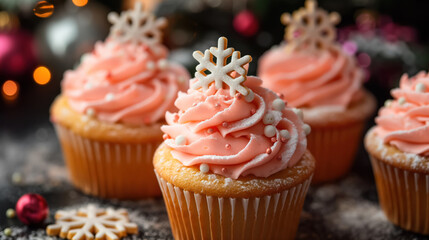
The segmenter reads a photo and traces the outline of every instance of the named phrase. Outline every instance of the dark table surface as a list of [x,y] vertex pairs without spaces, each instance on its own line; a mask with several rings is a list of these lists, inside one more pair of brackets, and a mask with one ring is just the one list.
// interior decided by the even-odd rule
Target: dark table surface
[[[17,218],[9,219],[4,214],[8,208],[14,208],[16,202],[21,195],[31,192],[38,193],[45,197],[50,207],[50,214],[45,224],[52,223],[54,214],[56,210],[65,208],[69,209],[84,206],[91,202],[103,207],[126,208],[129,212],[131,221],[138,224],[140,231],[138,235],[130,236],[124,239],[172,239],[171,231],[162,198],[144,200],[136,202],[128,201],[104,200],[85,195],[72,187],[67,180],[67,172],[63,163],[59,145],[52,127],[46,123],[36,127],[32,127],[27,131],[20,131],[19,134],[9,130],[0,129],[0,230],[9,227],[13,230],[13,236],[8,238],[0,231],[0,239],[57,239],[46,236],[43,226],[30,228],[20,223]],[[399,239],[410,240],[429,239],[424,236],[405,231],[391,224],[385,217],[378,204],[377,194],[368,157],[361,148],[351,173],[343,179],[335,183],[314,186],[310,188],[301,217],[301,221],[296,239]],[[11,177],[16,172],[23,176],[22,182],[18,184],[12,182]]]

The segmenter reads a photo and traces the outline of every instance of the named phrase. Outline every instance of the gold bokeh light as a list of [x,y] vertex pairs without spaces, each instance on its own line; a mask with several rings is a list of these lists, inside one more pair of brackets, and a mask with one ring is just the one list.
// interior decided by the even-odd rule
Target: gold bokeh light
[[53,14],[54,10],[54,5],[51,3],[47,1],[39,1],[33,9],[33,12],[37,17],[44,18],[50,17]]
[[47,67],[43,66],[40,66],[36,68],[33,73],[33,78],[36,83],[40,85],[44,85],[50,82],[51,78],[51,73],[49,69]]
[[18,95],[19,87],[18,83],[12,80],[8,80],[4,82],[2,86],[2,92],[5,97],[10,98],[14,98]]

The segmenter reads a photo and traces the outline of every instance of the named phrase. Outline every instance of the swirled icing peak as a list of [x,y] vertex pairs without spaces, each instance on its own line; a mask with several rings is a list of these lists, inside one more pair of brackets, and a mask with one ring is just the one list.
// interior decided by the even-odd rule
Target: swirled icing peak
[[377,124],[376,133],[382,138],[384,142],[395,146],[400,150],[404,152],[418,154],[429,157],[429,76],[427,72],[421,72],[410,79],[405,73],[401,78],[399,88],[393,89],[391,93],[394,99],[386,101],[385,106],[380,109],[378,116],[375,120]]
[[338,23],[340,18],[337,13],[328,14],[325,10],[317,8],[316,1],[306,0],[306,8],[302,8],[292,14],[283,14],[281,19],[283,23],[287,25],[285,33],[286,43],[272,49],[263,55],[259,62],[258,75],[264,80],[263,85],[268,88],[275,89],[283,94],[290,105],[297,107],[335,106],[344,109],[354,102],[362,98],[363,94],[362,87],[363,73],[356,63],[355,59],[345,53],[335,41],[336,31],[334,24]]
[[[208,84],[207,89],[192,86],[198,85],[201,79],[196,78],[191,80],[191,87],[186,93],[180,92],[175,104],[179,111],[175,113],[167,112],[166,119],[168,124],[161,127],[164,134],[165,144],[172,148],[172,155],[184,165],[198,167],[202,173],[212,172],[217,174],[236,179],[241,176],[252,175],[259,177],[267,177],[297,163],[306,150],[306,136],[310,131],[310,127],[304,123],[298,114],[298,110],[287,107],[285,102],[273,92],[260,86],[262,82],[259,78],[248,76],[246,82],[239,83],[243,88],[248,90],[249,95],[245,96],[239,92],[232,95],[230,90],[231,86],[227,84],[217,87],[215,82]],[[216,69],[212,71],[222,71]]]
[[339,23],[340,17],[338,13],[334,12],[329,14],[324,10],[317,7],[317,1],[313,0],[306,0],[305,4],[305,8],[301,8],[290,15],[289,13],[285,13],[281,16],[281,20],[284,25],[286,25],[285,34],[285,39],[288,43],[286,48],[290,51],[304,51],[315,52],[328,48],[335,43],[336,35],[336,31],[335,24]]
[[281,46],[269,51],[260,59],[258,73],[261,78],[264,79],[263,86],[271,89],[275,89],[284,95],[286,99],[291,106],[298,107],[337,106],[345,109],[350,104],[362,98],[363,94],[362,85],[363,77],[363,72],[357,65],[355,59],[344,53],[341,49],[337,47],[321,52],[318,56],[307,52],[296,52],[289,54],[285,54],[283,47]]
[[[140,125],[153,123],[162,120],[166,111],[174,109],[174,101],[178,92],[187,90],[189,75],[184,68],[167,60],[168,51],[159,41],[159,32],[153,28],[160,25],[159,21],[154,23],[153,17],[147,18],[144,26],[137,25],[133,22],[143,20],[139,14],[140,9],[137,4],[136,9],[123,15],[109,18],[122,22],[130,17],[133,24],[129,26],[124,26],[118,23],[113,26],[111,36],[104,42],[98,42],[92,52],[84,56],[80,64],[75,70],[67,71],[64,76],[62,87],[63,94],[67,97],[69,104],[75,111],[95,117],[100,120],[113,123],[119,122],[134,125]],[[144,28],[153,38],[148,40],[139,28]],[[115,33],[122,33],[120,38]]]

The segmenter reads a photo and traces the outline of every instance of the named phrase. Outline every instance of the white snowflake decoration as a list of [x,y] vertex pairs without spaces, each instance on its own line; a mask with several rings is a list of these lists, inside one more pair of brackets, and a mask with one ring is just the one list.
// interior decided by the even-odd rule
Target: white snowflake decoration
[[46,230],[47,234],[51,236],[55,236],[59,235],[60,237],[75,240],[116,240],[129,234],[136,234],[138,231],[137,225],[129,222],[127,211],[123,209],[115,210],[110,208],[104,209],[97,208],[93,205],[88,205],[87,207],[79,209],[78,211],[74,210],[68,211],[57,211],[55,217],[56,223],[48,226]]
[[119,16],[115,11],[108,14],[108,20],[113,24],[110,30],[110,37],[121,42],[129,42],[138,44],[141,43],[145,44],[150,47],[152,47],[161,41],[162,34],[160,29],[166,26],[167,22],[165,18],[161,18],[155,19],[155,16],[150,13],[143,11],[141,3],[137,2],[134,9],[122,12]]
[[[231,96],[234,96],[237,91],[246,97],[251,92],[242,84],[247,78],[247,70],[244,66],[252,61],[252,57],[248,55],[241,57],[240,51],[236,51],[232,48],[227,48],[227,39],[221,36],[218,40],[218,46],[205,50],[204,54],[199,51],[194,51],[193,56],[199,63],[196,67],[196,71],[195,76],[197,80],[192,86],[192,88],[197,89],[201,87],[205,90],[207,90],[210,84],[214,82],[216,89],[221,89],[224,83],[229,86]],[[227,61],[231,56],[231,60],[228,64]],[[213,57],[217,58],[215,63]],[[206,73],[207,70],[211,73]]]
[[332,45],[336,38],[336,30],[335,25],[339,23],[340,17],[338,13],[334,12],[329,14],[324,10],[317,7],[317,2],[314,0],[307,0],[305,3],[305,8],[301,8],[293,13],[292,16],[288,13],[284,13],[281,18],[282,23],[286,25],[285,38],[288,41],[287,48],[292,51],[297,50],[312,51],[312,52],[327,48]]

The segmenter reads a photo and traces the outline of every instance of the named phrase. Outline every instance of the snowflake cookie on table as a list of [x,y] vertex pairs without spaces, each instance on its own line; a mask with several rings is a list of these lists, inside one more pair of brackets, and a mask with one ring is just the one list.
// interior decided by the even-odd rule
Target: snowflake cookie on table
[[288,43],[286,47],[288,51],[305,51],[316,52],[322,49],[326,49],[333,45],[336,39],[336,30],[335,25],[339,23],[340,19],[340,15],[335,12],[329,13],[321,8],[317,8],[317,2],[314,0],[306,0],[305,4],[305,8],[301,8],[292,14],[286,13],[282,14],[281,21],[286,26],[285,33],[285,39]]
[[61,236],[59,237],[75,240],[117,240],[129,234],[138,234],[138,228],[136,224],[129,222],[127,210],[122,209],[116,210],[109,208],[105,209],[99,208],[93,205],[88,205],[87,207],[81,208],[77,211],[75,210],[65,211],[61,210],[57,211],[55,215],[56,223],[48,226],[46,231],[49,236]]
[[[249,89],[241,84],[247,79],[247,68],[244,66],[252,61],[252,57],[248,55],[241,57],[241,53],[233,48],[227,48],[227,39],[221,36],[218,40],[218,46],[205,50],[204,54],[199,51],[194,51],[193,56],[199,63],[196,67],[195,78],[198,80],[191,86],[194,90],[202,87],[205,91],[213,82],[217,90],[220,89],[225,85],[229,86],[230,94],[232,97],[238,92],[247,98],[245,100],[252,101],[255,94]],[[216,62],[214,61],[214,57],[216,58]],[[230,62],[227,61],[231,57]]]
[[110,30],[109,37],[123,43],[128,42],[139,44],[141,43],[146,45],[150,47],[154,47],[161,42],[162,33],[160,29],[167,25],[167,22],[165,18],[160,18],[156,19],[154,15],[148,12],[143,11],[141,3],[137,2],[134,9],[122,12],[120,15],[114,12],[109,13],[108,20],[113,24]]

